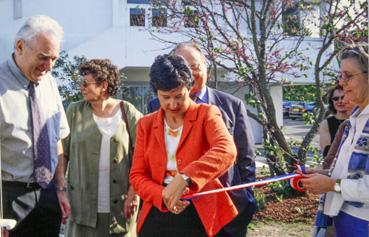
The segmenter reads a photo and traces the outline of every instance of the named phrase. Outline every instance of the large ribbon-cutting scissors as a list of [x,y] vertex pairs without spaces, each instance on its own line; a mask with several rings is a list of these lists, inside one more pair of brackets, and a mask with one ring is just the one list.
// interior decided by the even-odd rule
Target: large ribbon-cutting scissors
[[202,197],[203,196],[221,192],[237,190],[246,188],[251,187],[255,187],[265,185],[269,183],[281,181],[285,180],[289,180],[291,187],[296,190],[300,192],[304,192],[304,189],[302,185],[301,180],[303,177],[302,173],[305,173],[305,170],[303,166],[297,166],[297,168],[300,172],[301,173],[296,173],[278,176],[277,176],[270,178],[249,183],[232,186],[223,188],[206,191],[193,194],[184,195],[181,199],[184,200],[190,200]]

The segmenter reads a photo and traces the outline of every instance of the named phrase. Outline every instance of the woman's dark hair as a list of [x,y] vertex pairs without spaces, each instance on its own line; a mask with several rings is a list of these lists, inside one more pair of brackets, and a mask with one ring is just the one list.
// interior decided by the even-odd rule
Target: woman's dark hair
[[341,51],[340,54],[340,61],[344,60],[345,59],[353,58],[356,59],[360,68],[363,73],[368,73],[368,44],[356,44],[358,45],[353,45],[344,47]]
[[340,90],[343,91],[343,90],[342,86],[341,86],[337,84],[338,85],[336,85],[328,90],[327,97],[326,96],[329,105],[328,108],[328,109],[332,114],[336,114],[337,112],[334,106],[333,100],[332,99],[333,95],[336,90]]
[[114,96],[116,94],[119,87],[121,83],[120,78],[119,70],[118,70],[117,66],[113,65],[109,59],[94,59],[87,61],[79,66],[79,74],[82,76],[89,75],[89,74],[96,80],[97,84],[100,84],[105,81],[108,83],[108,92],[110,96]]
[[193,79],[191,70],[184,59],[180,56],[174,55],[170,55],[164,54],[166,55],[161,55],[157,57],[151,67],[150,72],[150,84],[154,93],[156,94],[157,90],[168,91],[177,88],[182,85],[184,85],[188,88],[192,87],[194,83],[194,79]]

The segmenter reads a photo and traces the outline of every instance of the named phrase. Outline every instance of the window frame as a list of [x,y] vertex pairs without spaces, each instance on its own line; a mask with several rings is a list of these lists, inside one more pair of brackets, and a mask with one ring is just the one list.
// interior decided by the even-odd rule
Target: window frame
[[[145,27],[146,25],[146,9],[144,8],[138,7],[134,7],[136,8],[129,8],[129,26],[132,27]],[[133,20],[131,19],[135,16],[137,16],[138,20],[137,21],[141,20],[139,19],[140,15],[142,17],[143,15],[143,26],[142,24],[132,25],[134,24],[131,24],[135,22],[134,18]],[[136,12],[140,14],[137,14],[133,13],[134,11],[138,11]],[[141,13],[138,12],[140,11]]]
[[[160,28],[161,27],[167,27],[168,25],[168,15],[167,8],[163,7],[159,7],[157,8],[153,7],[151,10],[151,26],[154,27]],[[155,20],[157,17],[157,22],[160,22],[160,17],[161,17],[164,16],[164,24],[155,24]],[[163,13],[165,14],[162,14]]]

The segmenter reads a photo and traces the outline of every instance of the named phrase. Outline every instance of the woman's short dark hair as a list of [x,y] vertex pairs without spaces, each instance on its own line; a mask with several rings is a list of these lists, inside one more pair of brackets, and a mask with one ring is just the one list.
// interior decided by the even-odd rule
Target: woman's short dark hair
[[183,57],[175,55],[170,55],[164,54],[166,55],[161,55],[157,57],[151,67],[150,72],[150,84],[155,94],[156,94],[158,90],[167,91],[177,88],[182,85],[184,85],[188,88],[192,88],[194,81],[190,67],[187,64]]
[[368,73],[368,44],[355,44],[357,45],[352,45],[344,47],[340,52],[340,57],[339,57],[341,61],[345,59],[353,58],[356,59],[360,68],[363,73]]
[[341,86],[337,84],[338,85],[336,85],[328,90],[327,97],[326,96],[329,105],[328,107],[329,111],[333,114],[336,114],[337,112],[337,111],[334,106],[333,100],[332,99],[333,95],[336,90],[340,90],[343,91],[343,90],[342,86]]
[[100,84],[105,81],[108,83],[108,92],[110,96],[114,96],[117,92],[121,83],[120,78],[120,74],[118,68],[114,64],[113,65],[109,59],[93,59],[87,61],[79,66],[79,74],[82,76],[89,75],[89,74],[95,79],[98,84]]

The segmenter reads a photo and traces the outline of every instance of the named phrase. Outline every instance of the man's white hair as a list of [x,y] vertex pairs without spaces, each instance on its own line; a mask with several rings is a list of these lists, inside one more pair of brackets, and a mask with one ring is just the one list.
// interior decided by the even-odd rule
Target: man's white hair
[[64,33],[62,28],[59,23],[50,17],[45,15],[34,15],[36,16],[31,16],[22,26],[17,33],[15,39],[15,45],[17,41],[21,39],[25,41],[25,42],[29,42],[41,33],[45,33],[50,34],[59,42],[57,43],[61,43],[63,36]]

